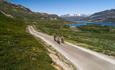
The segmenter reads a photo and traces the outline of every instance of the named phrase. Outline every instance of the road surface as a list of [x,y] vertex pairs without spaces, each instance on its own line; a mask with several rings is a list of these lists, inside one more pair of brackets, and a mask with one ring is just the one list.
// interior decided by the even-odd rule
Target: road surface
[[37,32],[32,26],[28,26],[28,29],[31,34],[39,38],[40,38],[48,44],[50,45],[63,55],[75,65],[78,69],[79,70],[115,70],[115,60],[114,58],[110,58],[110,57],[103,54],[98,53],[84,48],[77,46],[68,42],[65,43],[67,44],[62,44],[60,45],[56,43],[53,39],[53,37],[41,32]]

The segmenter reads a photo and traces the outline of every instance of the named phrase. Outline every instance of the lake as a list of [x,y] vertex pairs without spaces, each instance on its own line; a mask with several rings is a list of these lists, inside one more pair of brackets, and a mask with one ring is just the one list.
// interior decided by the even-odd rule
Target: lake
[[[96,24],[96,25],[100,25],[100,26],[114,26],[115,27],[115,23],[112,23],[112,22],[89,22],[89,21],[76,21],[76,22],[79,22],[76,24],[76,23],[72,23],[72,24],[66,24],[67,26],[75,26],[75,27],[79,27],[79,26],[86,26],[86,25]],[[79,24],[78,24],[79,23]]]

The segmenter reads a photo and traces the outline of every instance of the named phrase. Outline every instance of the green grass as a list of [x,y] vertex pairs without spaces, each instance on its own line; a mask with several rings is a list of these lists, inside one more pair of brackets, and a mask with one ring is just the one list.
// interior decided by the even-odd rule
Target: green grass
[[64,29],[64,21],[59,19],[60,20],[39,20],[39,22],[38,22],[35,24],[34,24],[37,28],[43,32],[44,32],[51,35],[57,33],[57,34],[61,34],[62,33],[62,29]]
[[9,18],[4,16],[4,15],[0,13],[0,70],[55,70],[52,66],[52,61],[50,57],[48,56],[47,51],[42,44],[35,39],[30,34],[26,32],[26,24],[22,21],[14,19]]
[[[87,44],[86,45],[86,46],[83,45],[82,47],[88,48],[95,51],[103,53],[109,55],[115,56],[115,32],[111,32],[112,28],[114,30],[115,28],[114,27],[98,26],[93,25],[84,27],[80,27],[76,29],[80,29],[76,31],[74,28],[74,30],[66,26],[64,26],[64,22],[62,21],[57,20],[53,21],[49,21],[45,20],[46,21],[41,21],[37,23],[39,24],[36,24],[36,28],[37,26],[38,30],[42,30],[41,31],[46,33],[52,35],[56,33],[60,35],[60,34],[64,36],[66,40],[71,40],[77,43]],[[87,46],[88,45],[90,46]]]
[[72,38],[68,37],[69,41],[70,40],[76,41],[78,43],[82,43],[90,45],[90,46],[86,48],[88,48],[98,52],[101,52],[108,55],[112,55],[115,56],[115,39],[114,41],[115,37],[111,37],[114,35],[112,34],[108,34],[107,36],[107,34],[93,33],[89,33],[85,32],[87,33],[75,33],[77,34],[71,37]]

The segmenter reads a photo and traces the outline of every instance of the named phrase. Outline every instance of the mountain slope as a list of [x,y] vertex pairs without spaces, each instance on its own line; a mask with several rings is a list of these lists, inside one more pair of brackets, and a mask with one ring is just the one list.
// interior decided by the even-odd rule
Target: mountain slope
[[90,20],[100,20],[105,21],[109,19],[110,20],[111,19],[115,19],[115,9],[110,9],[112,10],[106,10],[101,12],[95,13],[90,16],[89,15]]
[[33,12],[29,9],[21,5],[16,5],[11,3],[4,0],[0,0],[0,11],[4,12],[6,14],[10,15],[14,17],[22,20],[29,21],[29,22],[32,21],[37,21],[41,19],[53,19],[54,17],[54,19],[58,18],[56,19],[60,18],[56,15],[44,13],[39,13]]
[[7,17],[0,12],[0,70],[55,70],[51,65],[52,62],[50,58],[47,54],[47,52],[45,48],[44,50],[44,46],[37,41],[29,34],[25,31],[26,27],[26,24],[22,21],[15,19],[14,19]]

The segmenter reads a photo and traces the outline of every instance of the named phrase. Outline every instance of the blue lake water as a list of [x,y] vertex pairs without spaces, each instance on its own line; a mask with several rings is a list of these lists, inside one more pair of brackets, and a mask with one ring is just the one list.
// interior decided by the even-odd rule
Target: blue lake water
[[114,26],[115,28],[115,23],[109,22],[94,22],[82,21],[76,21],[80,23],[77,24],[75,23],[69,24],[65,24],[68,26],[75,26],[76,27],[89,25],[94,24],[102,26]]

